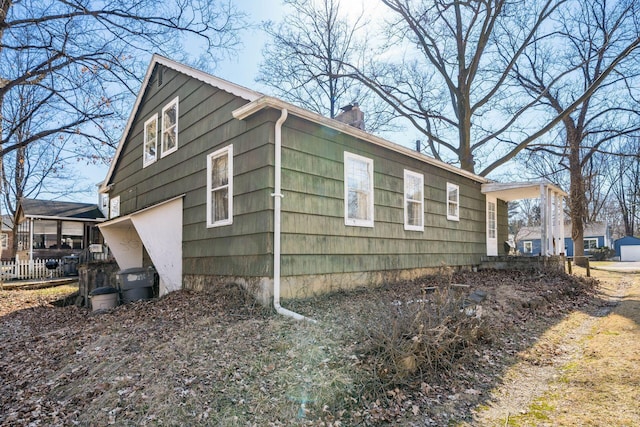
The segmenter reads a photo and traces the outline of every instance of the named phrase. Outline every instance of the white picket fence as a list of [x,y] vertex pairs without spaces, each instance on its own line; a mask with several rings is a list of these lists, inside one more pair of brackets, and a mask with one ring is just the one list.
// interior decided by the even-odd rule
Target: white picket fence
[[[33,261],[27,260],[5,261],[0,262],[0,279],[4,281],[13,279],[22,280],[63,277],[63,268],[61,259],[38,259]],[[58,261],[58,268],[51,270],[46,268],[47,261]]]

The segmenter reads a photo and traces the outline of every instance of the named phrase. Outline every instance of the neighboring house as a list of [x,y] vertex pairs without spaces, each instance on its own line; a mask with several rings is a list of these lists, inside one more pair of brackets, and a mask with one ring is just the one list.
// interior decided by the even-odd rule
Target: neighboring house
[[[584,250],[586,256],[592,250],[604,247],[612,248],[611,231],[609,225],[602,223],[591,223],[584,226]],[[517,248],[520,254],[531,256],[536,256],[540,255],[540,227],[522,227],[518,232],[516,236],[517,243]],[[564,243],[562,249],[566,256],[574,256],[574,251],[573,241],[571,237],[572,228],[571,223],[564,224]]]
[[[353,105],[345,121],[354,122],[357,128],[234,84],[156,55],[152,60],[114,158],[101,189],[109,208],[109,220],[98,225],[121,269],[154,265],[160,277],[161,294],[184,287],[201,289],[228,282],[242,283],[265,303],[270,297],[305,297],[318,292],[410,278],[434,272],[440,266],[467,267],[479,264],[483,256],[502,254],[507,236],[507,205],[499,187],[485,179],[360,130],[362,113]],[[554,188],[536,184],[535,191],[543,188],[561,196]]]
[[0,244],[2,249],[2,253],[1,260],[10,260],[15,257],[15,253],[13,243],[13,217],[10,215],[2,215],[2,221],[0,239]]
[[105,219],[97,205],[92,204],[32,199],[22,199],[18,205],[17,216],[18,220],[17,247],[17,253],[20,259],[40,259],[57,258],[81,252],[92,244],[102,243],[102,238],[96,225]]
[[625,237],[615,240],[614,245],[615,251],[615,255],[622,261],[640,261],[640,238],[631,236],[625,236]]

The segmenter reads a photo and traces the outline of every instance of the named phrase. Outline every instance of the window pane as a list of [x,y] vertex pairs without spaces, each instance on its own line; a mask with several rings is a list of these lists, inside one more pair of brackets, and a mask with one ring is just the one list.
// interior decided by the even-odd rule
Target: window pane
[[228,157],[225,153],[225,155],[212,159],[212,174],[211,178],[212,185],[212,189],[214,189],[228,184]]
[[225,220],[229,218],[228,204],[228,189],[224,188],[213,192],[212,199],[212,210],[211,214],[214,222]]
[[356,190],[368,191],[369,187],[369,176],[368,167],[367,163],[359,161],[354,159],[349,159],[348,182],[348,188]]
[[406,198],[411,200],[418,201],[422,199],[422,189],[420,183],[420,179],[416,177],[411,176],[407,176],[406,179],[405,184]]
[[417,226],[422,226],[422,214],[421,203],[414,202],[408,201],[407,204],[407,217],[408,225]]
[[176,123],[176,105],[174,104],[164,112],[163,123],[165,129],[167,129],[175,125]]
[[450,187],[448,193],[449,193],[448,196],[449,201],[452,202],[457,203],[458,197],[458,189],[453,187]]
[[152,121],[148,123],[145,130],[146,134],[147,140],[155,140],[156,136],[157,128],[156,130],[157,124],[156,120],[152,120]]
[[176,147],[176,139],[177,141],[176,132],[176,128],[175,126],[173,127],[167,131],[165,131],[164,138],[164,151],[168,151]]
[[448,215],[451,216],[457,216],[457,204],[453,203],[449,203],[448,206]]
[[369,204],[369,196],[367,192],[351,190],[349,192],[348,210],[349,218],[355,219],[368,220],[370,219],[369,210],[368,208]]

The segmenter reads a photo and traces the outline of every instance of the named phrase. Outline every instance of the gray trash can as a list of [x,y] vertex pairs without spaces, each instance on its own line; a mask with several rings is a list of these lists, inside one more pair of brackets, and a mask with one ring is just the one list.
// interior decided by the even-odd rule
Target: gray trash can
[[78,271],[77,266],[79,262],[79,258],[76,254],[62,257],[62,264],[63,272],[64,276],[78,276]]
[[129,268],[118,272],[117,277],[122,301],[125,303],[140,300],[146,300],[153,297],[154,276],[155,270],[146,268]]

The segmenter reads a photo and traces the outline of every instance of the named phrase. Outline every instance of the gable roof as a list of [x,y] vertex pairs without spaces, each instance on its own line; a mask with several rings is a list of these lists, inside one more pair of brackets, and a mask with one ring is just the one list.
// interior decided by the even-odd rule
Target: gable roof
[[105,219],[104,215],[100,210],[97,205],[91,204],[50,200],[22,199],[19,206],[20,216],[26,218],[57,219],[68,219],[72,220],[76,219],[89,220],[100,220]]

